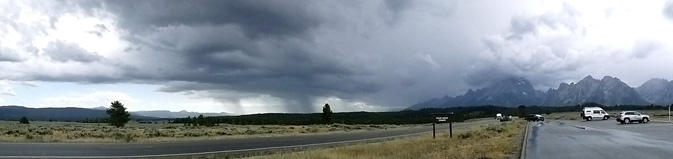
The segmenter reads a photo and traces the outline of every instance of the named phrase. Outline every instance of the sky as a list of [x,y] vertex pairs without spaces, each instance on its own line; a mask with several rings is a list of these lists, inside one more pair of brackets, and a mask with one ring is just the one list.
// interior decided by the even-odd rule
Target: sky
[[112,1],[82,0],[75,1],[1,0],[0,5],[0,105],[19,105],[31,107],[90,107],[109,106],[111,101],[120,100],[130,111],[157,110],[212,112],[224,112],[236,114],[269,113],[302,113],[319,112],[325,103],[329,103],[333,111],[383,111],[398,110],[432,98],[460,95],[471,89],[480,88],[506,78],[526,78],[540,90],[558,87],[560,82],[575,82],[588,75],[599,78],[606,76],[617,77],[634,88],[652,78],[673,79],[673,1],[559,1],[537,0],[498,1],[476,0],[387,0],[347,1],[275,0],[188,1],[174,0],[116,0]]

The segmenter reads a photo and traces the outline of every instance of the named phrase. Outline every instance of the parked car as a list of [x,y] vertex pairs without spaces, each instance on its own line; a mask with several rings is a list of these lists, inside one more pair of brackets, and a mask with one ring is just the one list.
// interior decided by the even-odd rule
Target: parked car
[[512,119],[512,117],[510,116],[501,116],[499,120],[500,122],[511,121]]
[[629,123],[636,121],[640,123],[646,123],[650,121],[650,117],[651,116],[642,114],[636,111],[622,111],[617,117],[616,121],[622,124]]
[[594,119],[600,119],[607,120],[611,117],[610,116],[606,111],[599,107],[585,107],[582,112],[581,115],[581,117],[587,121],[590,121]]
[[531,121],[535,122],[539,121],[543,121],[545,120],[544,117],[539,114],[530,114],[526,116],[526,120],[530,122]]

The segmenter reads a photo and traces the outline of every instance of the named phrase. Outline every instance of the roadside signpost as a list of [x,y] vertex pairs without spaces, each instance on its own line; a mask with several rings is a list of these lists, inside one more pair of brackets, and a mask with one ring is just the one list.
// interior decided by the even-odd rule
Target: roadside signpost
[[449,124],[449,130],[450,138],[452,138],[452,119],[449,117],[451,117],[455,114],[452,112],[450,113],[434,113],[432,114],[434,119],[433,120],[433,138],[437,137],[436,136],[436,126],[434,126],[438,123],[444,123],[448,122]]

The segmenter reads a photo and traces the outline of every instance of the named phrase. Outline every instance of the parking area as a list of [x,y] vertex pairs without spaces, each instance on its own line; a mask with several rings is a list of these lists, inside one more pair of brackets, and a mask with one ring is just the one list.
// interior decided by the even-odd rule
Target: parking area
[[581,121],[579,120],[548,120],[544,122],[539,122],[531,123],[527,143],[526,158],[529,159],[545,158],[543,159],[567,158],[667,158],[673,155],[673,124],[657,122],[653,122],[640,124],[636,123],[632,124],[620,124],[613,119],[607,120]]

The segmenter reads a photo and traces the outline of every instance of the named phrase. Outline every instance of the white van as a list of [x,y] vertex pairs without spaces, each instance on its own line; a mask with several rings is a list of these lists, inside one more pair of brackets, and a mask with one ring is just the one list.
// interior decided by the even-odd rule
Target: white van
[[606,120],[610,118],[609,114],[601,108],[599,107],[585,107],[582,112],[581,115],[581,117],[587,121],[591,121],[593,118]]

